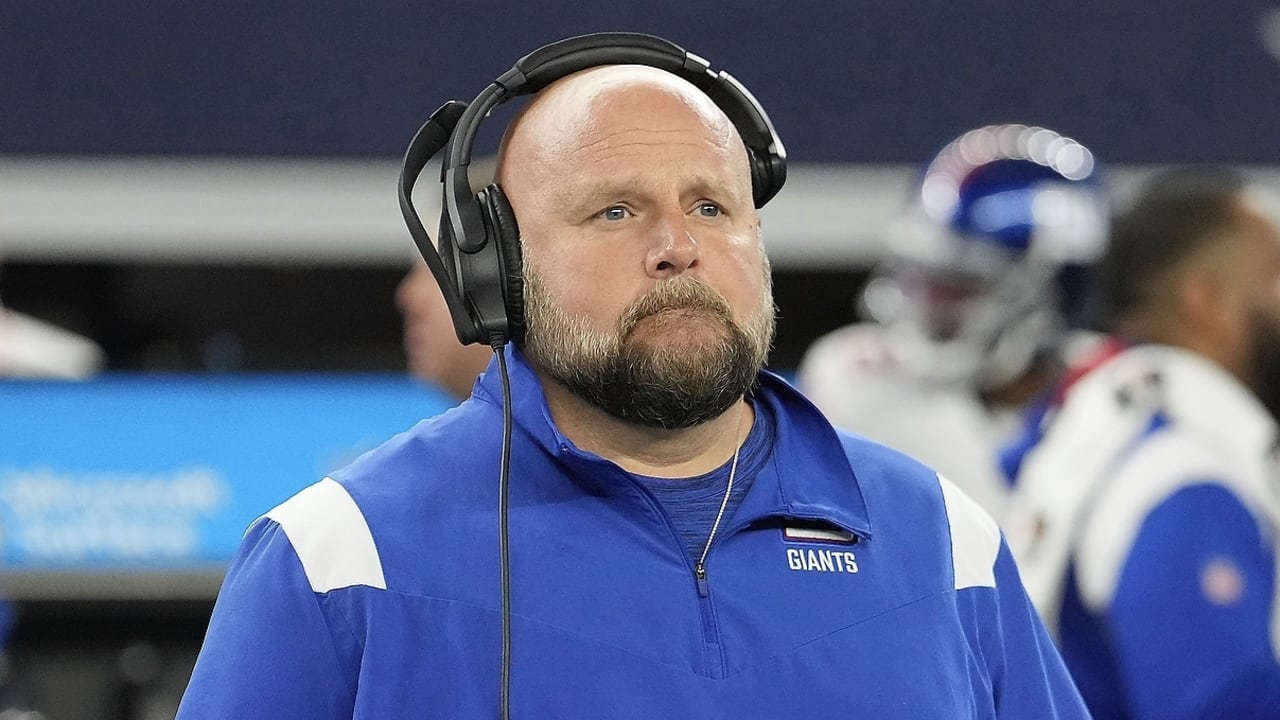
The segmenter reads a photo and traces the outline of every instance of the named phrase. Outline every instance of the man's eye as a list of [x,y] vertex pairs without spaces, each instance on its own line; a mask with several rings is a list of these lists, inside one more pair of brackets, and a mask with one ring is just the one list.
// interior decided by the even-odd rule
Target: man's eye
[[700,216],[705,217],[719,217],[722,213],[722,209],[717,204],[707,202],[698,206],[697,211]]
[[615,221],[627,218],[630,214],[629,210],[624,206],[616,205],[606,209],[599,214],[599,217],[605,220]]

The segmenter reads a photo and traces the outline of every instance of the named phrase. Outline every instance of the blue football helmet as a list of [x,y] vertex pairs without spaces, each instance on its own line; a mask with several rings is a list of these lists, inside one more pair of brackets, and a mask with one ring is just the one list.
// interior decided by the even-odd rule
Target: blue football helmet
[[902,336],[902,345],[910,349],[901,360],[927,380],[975,382],[981,388],[995,388],[1021,374],[1037,356],[1062,340],[1066,314],[1082,300],[1067,282],[1101,257],[1105,246],[1108,204],[1091,151],[1081,144],[1046,128],[1005,123],[970,130],[947,144],[923,170],[904,216],[891,228],[883,259],[869,281],[860,300],[863,313]]

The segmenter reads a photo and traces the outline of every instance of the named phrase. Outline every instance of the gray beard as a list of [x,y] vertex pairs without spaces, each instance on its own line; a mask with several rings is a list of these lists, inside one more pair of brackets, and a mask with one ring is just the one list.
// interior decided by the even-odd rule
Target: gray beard
[[[685,276],[663,281],[624,310],[614,333],[599,333],[552,305],[536,272],[525,273],[526,354],[573,393],[623,421],[646,427],[673,429],[693,427],[719,417],[753,387],[767,357],[775,326],[772,304],[744,330],[734,320],[725,299],[702,282]],[[690,352],[676,352],[661,345],[661,324],[689,322],[714,325],[714,338]],[[660,327],[648,330],[649,341],[637,337],[636,329],[643,322]]]

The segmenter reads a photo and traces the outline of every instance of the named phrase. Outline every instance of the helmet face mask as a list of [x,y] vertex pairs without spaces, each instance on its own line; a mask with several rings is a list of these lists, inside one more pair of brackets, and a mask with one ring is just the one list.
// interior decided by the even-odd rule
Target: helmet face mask
[[902,367],[922,380],[943,384],[959,382],[991,387],[1007,382],[1023,370],[1061,329],[1054,307],[1055,293],[1052,279],[1013,264],[1004,276],[990,277],[925,267],[908,261],[884,267],[868,281],[862,297],[862,310],[867,316],[890,329],[901,352]]
[[902,364],[925,380],[973,383],[989,388],[1010,381],[1060,339],[1063,326],[1058,276],[1065,267],[1090,265],[1104,250],[1106,214],[1105,196],[1094,174],[1092,155],[1082,145],[1042,128],[1005,124],[976,129],[951,142],[927,167],[907,212],[890,230],[885,257],[868,282],[861,299],[861,308],[868,317],[890,328],[906,351]]

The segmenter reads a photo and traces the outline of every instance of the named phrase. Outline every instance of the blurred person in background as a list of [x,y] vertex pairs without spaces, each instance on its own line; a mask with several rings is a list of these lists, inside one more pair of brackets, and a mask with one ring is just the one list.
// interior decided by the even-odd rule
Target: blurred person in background
[[842,327],[818,339],[806,352],[796,376],[800,389],[835,423],[924,460],[963,489],[998,520],[1009,488],[998,454],[1001,444],[1016,433],[1019,413],[1039,398],[1058,378],[1066,354],[1079,336],[1066,333],[1068,314],[1081,305],[1086,267],[1100,256],[1104,243],[1107,200],[1089,149],[1048,129],[1005,123],[973,129],[948,143],[925,168],[903,217],[892,226],[884,256],[860,297],[860,308],[869,321]]
[[1094,716],[1102,720],[1260,719],[1280,717],[1280,611],[1276,583],[1280,498],[1276,412],[1280,411],[1280,235],[1275,200],[1235,173],[1222,169],[1182,168],[1156,176],[1113,223],[1108,252],[1098,271],[1101,307],[1110,339],[1070,373],[1058,395],[1059,403],[1032,432],[1040,437],[1022,464],[1006,521],[1009,539],[1034,602],[1053,631]]
[[476,380],[493,356],[492,349],[478,344],[463,345],[457,339],[451,317],[438,283],[422,259],[418,257],[410,270],[401,281],[396,291],[396,302],[404,321],[403,339],[408,370],[411,375],[445,391],[454,398],[460,400],[469,396]]

